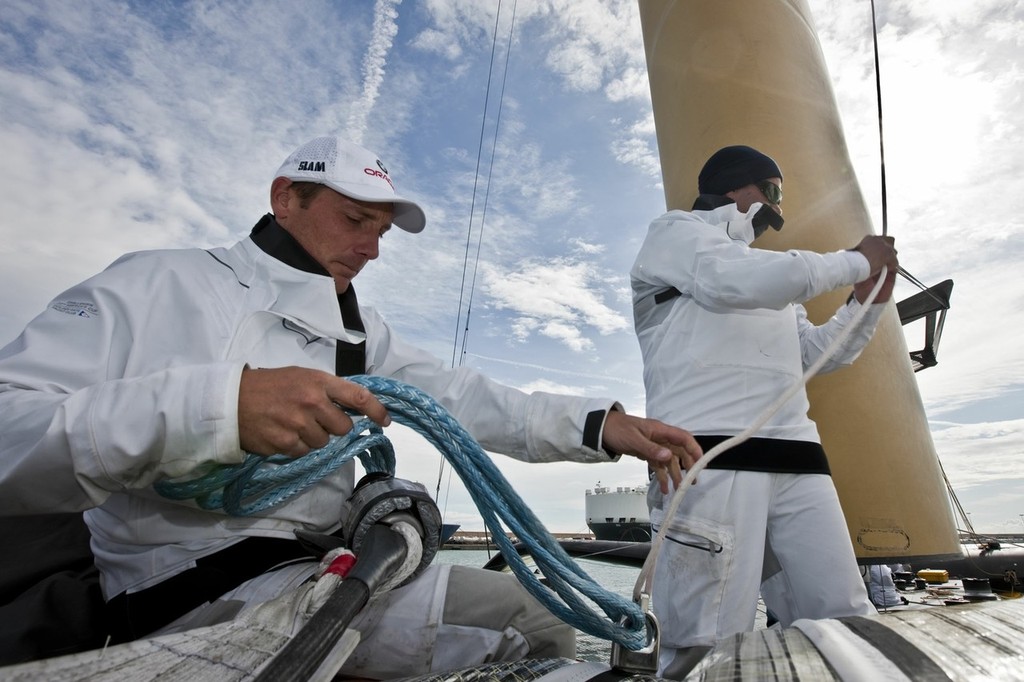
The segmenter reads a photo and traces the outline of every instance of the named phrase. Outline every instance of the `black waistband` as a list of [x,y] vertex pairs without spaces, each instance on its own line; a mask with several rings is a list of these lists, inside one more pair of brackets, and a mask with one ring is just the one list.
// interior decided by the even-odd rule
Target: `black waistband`
[[660,304],[683,295],[676,287],[670,287],[670,288],[657,293],[654,298],[656,304]]
[[203,604],[211,602],[230,590],[280,564],[299,559],[313,560],[310,552],[297,540],[260,537],[249,537],[225,549],[196,561],[196,566],[142,591],[117,595],[106,603],[113,644],[126,642],[145,636]]
[[[830,469],[824,449],[819,443],[803,441],[795,441],[765,438],[751,438],[717,456],[706,468],[786,473],[814,473],[830,475]],[[705,453],[730,437],[727,436],[699,435],[695,437]]]

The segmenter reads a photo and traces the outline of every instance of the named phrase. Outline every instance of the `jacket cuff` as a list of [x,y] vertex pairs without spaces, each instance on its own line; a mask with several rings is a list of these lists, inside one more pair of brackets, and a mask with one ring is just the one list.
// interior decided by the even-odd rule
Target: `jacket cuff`
[[594,410],[588,413],[584,424],[582,444],[585,448],[606,453],[611,461],[617,461],[622,454],[613,452],[604,447],[603,438],[604,426],[609,410],[624,411],[620,403],[616,402],[607,409],[603,410]]
[[853,273],[855,278],[853,283],[858,283],[867,279],[871,274],[870,263],[865,255],[852,249],[840,252]]

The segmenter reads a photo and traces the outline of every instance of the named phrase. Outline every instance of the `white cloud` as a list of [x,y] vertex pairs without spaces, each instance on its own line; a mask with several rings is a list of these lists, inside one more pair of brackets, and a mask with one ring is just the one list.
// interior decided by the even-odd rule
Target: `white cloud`
[[653,147],[653,141],[646,137],[633,136],[616,139],[612,145],[612,151],[616,160],[621,163],[634,166],[647,176],[660,179],[661,171],[660,159]]
[[[1024,420],[1018,419],[1000,422],[946,425],[932,432],[936,448],[957,500],[968,512],[968,518],[978,531],[994,533],[1021,533],[1023,520],[1019,515],[1024,513],[1022,494],[1024,490],[1024,475],[1020,475],[1020,463],[1024,457]],[[993,472],[1003,472],[994,477]]]
[[500,196],[505,198],[509,206],[517,206],[517,212],[526,209],[528,215],[543,218],[565,212],[574,207],[579,191],[576,187],[576,178],[568,169],[567,160],[550,161],[539,145],[523,141],[521,136],[510,132],[502,142],[493,178],[500,189]]
[[455,61],[464,53],[458,42],[452,41],[444,32],[434,29],[426,29],[418,34],[412,42],[413,46],[428,52],[436,53],[449,61]]
[[933,438],[944,468],[957,488],[965,488],[984,483],[991,480],[991,470],[1011,471],[1018,466],[1024,457],[1024,418],[997,422],[948,425],[933,431]]
[[[427,0],[418,4],[428,13],[430,21],[426,29],[418,34],[411,45],[421,49],[436,49],[447,57],[453,58],[463,53],[463,47],[471,48],[474,55],[492,44],[495,24],[498,7],[497,3],[482,3],[471,0]],[[446,44],[457,45],[458,53],[453,56],[450,49],[442,46]]]
[[628,328],[628,320],[602,302],[593,286],[601,281],[600,275],[591,264],[565,259],[558,259],[552,262],[525,260],[512,272],[498,270],[490,266],[484,269],[486,290],[498,310],[512,310],[517,338],[522,341],[535,332],[559,341],[575,351],[591,350],[594,343],[583,334],[585,328],[593,326],[599,334],[608,334]]
[[629,68],[611,80],[605,88],[606,95],[611,102],[620,102],[631,99],[648,100],[650,96],[648,76],[645,68]]
[[[639,14],[633,2],[589,0],[557,0],[551,3],[556,28],[550,29],[558,34],[547,56],[548,66],[565,80],[571,88],[587,91],[603,88],[610,81],[621,81],[610,89],[620,96],[628,86],[636,95],[635,72],[644,66],[644,54],[640,35]],[[633,85],[623,85],[633,75]]]
[[590,243],[580,238],[573,238],[568,241],[575,251],[581,254],[588,255],[596,255],[602,253],[606,250],[606,245]]

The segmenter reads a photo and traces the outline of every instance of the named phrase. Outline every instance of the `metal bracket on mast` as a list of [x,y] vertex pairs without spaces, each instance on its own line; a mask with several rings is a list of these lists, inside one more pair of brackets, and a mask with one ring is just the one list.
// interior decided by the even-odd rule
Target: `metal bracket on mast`
[[936,357],[946,312],[950,307],[950,299],[953,283],[952,279],[947,279],[934,286],[925,288],[920,292],[896,304],[901,323],[904,326],[925,317],[925,346],[921,350],[909,352],[914,372],[937,365]]

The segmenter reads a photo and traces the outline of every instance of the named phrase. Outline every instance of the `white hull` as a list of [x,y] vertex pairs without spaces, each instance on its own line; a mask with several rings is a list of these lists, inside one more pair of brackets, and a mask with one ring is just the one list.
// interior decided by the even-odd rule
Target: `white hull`
[[587,525],[597,540],[628,541],[646,542],[651,539],[650,522],[646,499],[646,488],[641,486],[632,488],[624,487],[613,488],[603,487],[599,485],[592,490],[587,490],[585,508]]

